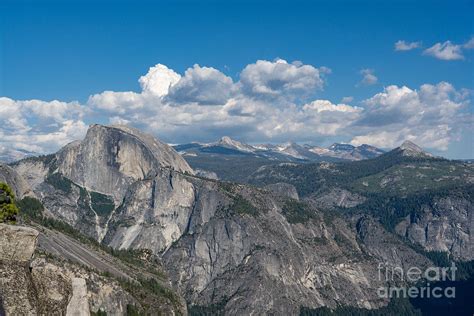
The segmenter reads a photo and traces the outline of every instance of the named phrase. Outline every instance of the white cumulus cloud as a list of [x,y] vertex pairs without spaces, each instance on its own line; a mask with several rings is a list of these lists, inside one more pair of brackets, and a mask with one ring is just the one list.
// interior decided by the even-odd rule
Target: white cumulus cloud
[[240,74],[240,83],[243,93],[255,97],[300,97],[310,95],[317,91],[322,90],[324,85],[323,75],[331,72],[326,66],[319,69],[309,65],[304,65],[300,62],[290,63],[282,59],[278,59],[273,62],[262,60],[258,60],[256,63],[247,65]]
[[171,87],[168,96],[170,101],[182,104],[195,102],[202,105],[212,105],[225,104],[230,97],[234,89],[234,84],[231,78],[219,71],[211,67],[201,67],[198,65],[194,65],[194,67],[187,69],[184,76]]
[[407,42],[403,40],[398,40],[394,45],[395,52],[396,51],[409,51],[415,49],[420,48],[422,44],[421,42]]
[[452,41],[446,41],[443,43],[437,43],[423,51],[423,54],[434,57],[438,59],[450,61],[448,60],[461,60],[465,58],[462,53],[462,49],[461,45],[457,45],[450,42]]
[[435,85],[424,84],[417,91],[404,86],[388,86],[383,91],[364,101],[366,106],[363,114],[359,120],[352,126],[359,134],[352,139],[351,143],[356,145],[366,143],[387,148],[393,147],[407,139],[414,141],[424,147],[442,150],[446,150],[451,140],[457,137],[460,129],[469,127],[472,116],[464,111],[469,103],[464,93],[455,89],[452,85],[446,82],[441,82]]
[[474,37],[470,37],[472,38],[466,42],[463,46],[464,49],[474,49]]
[[345,96],[347,97],[343,97],[341,100],[342,103],[351,103],[354,99],[354,97],[350,96]]
[[41,153],[49,152],[55,150],[71,141],[84,136],[87,129],[86,125],[83,121],[83,116],[86,114],[87,110],[76,102],[72,102],[68,103],[55,100],[50,102],[37,100],[14,100],[4,97],[0,97],[0,146],[6,150],[9,148],[14,149],[18,149]]
[[359,85],[367,86],[376,84],[378,81],[377,75],[376,77],[373,69],[363,69],[359,72],[362,76],[362,78],[358,85],[361,86]]
[[141,86],[144,93],[151,93],[158,96],[162,96],[168,94],[169,88],[180,80],[181,76],[166,66],[161,64],[158,64],[150,68],[147,74],[139,78],[139,82]]
[[303,106],[303,109],[308,110],[313,110],[319,113],[322,112],[326,111],[333,112],[357,112],[361,109],[359,108],[344,104],[334,104],[327,100],[316,100],[312,102]]

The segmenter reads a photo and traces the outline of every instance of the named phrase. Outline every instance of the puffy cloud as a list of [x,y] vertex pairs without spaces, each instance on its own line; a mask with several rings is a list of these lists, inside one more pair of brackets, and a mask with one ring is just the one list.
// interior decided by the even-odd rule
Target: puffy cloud
[[474,49],[474,37],[471,38],[463,44],[455,44],[448,40],[443,43],[437,43],[428,49],[424,50],[423,54],[434,57],[438,59],[449,61],[452,60],[463,60],[464,58],[463,51],[467,50]]
[[355,146],[359,146],[365,144],[369,144],[377,147],[384,148],[389,148],[397,146],[400,142],[400,139],[409,139],[405,133],[402,138],[400,135],[402,131],[373,131],[375,132],[370,132],[364,135],[356,136],[349,143]]
[[59,125],[58,128],[51,131],[50,132],[38,130],[39,131],[28,136],[32,138],[24,141],[33,142],[37,145],[40,150],[37,152],[47,152],[53,150],[59,146],[62,146],[74,140],[80,139],[84,137],[86,133],[88,127],[83,121],[77,120],[66,120]]
[[85,135],[87,128],[82,119],[86,113],[86,109],[75,102],[66,103],[55,100],[49,102],[37,100],[16,101],[5,97],[0,97],[0,146],[5,150],[11,148],[42,153],[49,152]]
[[420,48],[422,44],[421,42],[407,42],[403,40],[398,40],[394,45],[395,52],[396,51],[409,51],[415,49]]
[[405,86],[401,87],[395,86],[389,86],[384,89],[384,92],[379,93],[364,101],[367,110],[361,123],[372,126],[383,126],[399,121],[403,122],[411,118],[415,118],[419,109],[419,102],[417,92]]
[[361,110],[360,108],[347,105],[343,104],[332,104],[330,101],[326,100],[316,100],[312,102],[303,106],[304,111],[305,110],[312,110],[318,112],[318,113],[327,111],[332,112],[357,112]]
[[394,147],[404,140],[408,139],[414,141],[424,147],[442,150],[446,150],[450,142],[462,128],[468,128],[473,116],[462,111],[469,104],[464,93],[456,90],[450,83],[442,82],[435,85],[426,84],[421,86],[419,90],[413,90],[407,87],[388,86],[383,91],[364,101],[366,107],[362,116],[352,127],[360,133],[352,139],[352,143],[356,145],[363,143],[367,143],[387,148]]
[[324,74],[330,73],[330,69],[326,67],[318,69],[310,65],[304,65],[300,62],[290,63],[282,59],[278,59],[273,62],[262,60],[258,60],[256,63],[247,65],[240,74],[240,83],[243,93],[253,97],[268,97],[273,98],[278,97],[301,98],[312,94],[316,91],[323,89],[324,82],[323,77]]
[[362,85],[365,86],[372,85],[376,84],[378,82],[378,78],[374,75],[374,70],[372,69],[362,69],[359,73],[363,76],[361,81],[360,81],[358,85]]
[[17,104],[14,100],[8,98],[2,97],[0,100],[0,119],[2,130],[5,131],[5,130],[13,132],[16,130],[21,131],[28,131],[29,128],[28,123],[22,112]]
[[299,120],[303,123],[301,132],[320,135],[330,135],[335,136],[339,133],[343,135],[349,132],[345,129],[358,120],[363,110],[362,108],[343,104],[334,104],[327,100],[316,100],[303,106],[301,111],[298,115]]
[[345,96],[347,97],[343,97],[341,101],[343,103],[351,103],[354,99],[354,97],[350,96]]
[[443,42],[445,43],[437,43],[428,49],[424,50],[423,54],[427,55],[443,60],[461,60],[465,58],[462,53],[462,49],[461,45],[456,45],[448,41]]
[[320,74],[324,75],[326,74],[330,74],[332,73],[332,69],[329,68],[324,66],[322,66],[319,68],[318,69],[320,73]]
[[4,97],[0,97],[0,120],[3,128],[11,128],[23,130],[27,130],[31,128],[31,122],[44,125],[55,126],[70,118],[80,118],[85,114],[86,110],[77,102],[72,102],[68,103],[55,100],[47,102],[48,101],[34,100],[21,100],[17,101]]
[[464,49],[474,49],[474,37],[470,37],[472,38],[466,42],[463,46]]
[[145,99],[147,98],[140,94],[133,92],[124,92],[104,91],[104,92],[90,96],[88,102],[89,105],[98,109],[106,111],[111,113],[124,114],[131,110],[137,110],[145,108]]
[[[17,101],[7,98],[0,98],[0,148],[13,148],[41,152],[50,152],[73,140],[82,138],[87,128],[86,123],[115,123],[128,124],[148,131],[169,142],[209,141],[223,135],[237,136],[249,142],[272,141],[309,141],[321,138],[345,138],[355,144],[367,143],[385,147],[395,146],[407,138],[429,148],[446,149],[449,143],[472,122],[472,114],[465,112],[469,98],[464,90],[456,90],[451,84],[444,82],[434,85],[427,84],[415,89],[404,86],[390,86],[356,106],[349,105],[353,97],[346,97],[339,105],[327,100],[305,100],[306,96],[323,87],[323,76],[330,70],[302,64],[298,62],[290,64],[282,60],[272,61],[259,61],[246,67],[240,76],[240,80],[235,83],[228,76],[213,68],[195,65],[187,70],[182,77],[163,65],[152,67],[148,73],[140,79],[142,90],[138,92],[128,91],[121,92],[107,91],[90,96],[85,106],[76,102],[44,101],[35,100]],[[363,74],[374,74],[370,71]]]
[[[296,130],[296,125],[289,121],[298,119],[298,108],[290,101],[301,98],[323,87],[323,77],[331,72],[327,67],[317,68],[297,62],[290,64],[283,60],[270,61],[259,61],[246,67],[240,76],[240,82],[234,83],[230,77],[213,68],[196,65],[186,70],[185,74],[175,82],[171,83],[166,94],[149,93],[149,88],[142,84],[143,89],[140,93],[134,92],[116,92],[108,91],[90,96],[87,105],[97,111],[99,117],[107,116],[110,123],[119,122],[128,123],[156,134],[168,137],[173,141],[193,140],[208,135],[232,134],[243,130],[254,139],[277,136],[283,134],[282,121],[288,122],[287,126],[292,126],[289,130]],[[156,69],[168,73],[173,71],[161,65],[156,65],[142,79],[156,73]]]
[[418,131],[406,127],[399,130],[379,131],[371,132],[365,135],[357,136],[352,139],[350,143],[355,146],[358,146],[364,144],[370,144],[377,147],[384,148],[393,148],[398,146],[406,140],[412,141],[426,148],[441,150],[447,150],[451,137],[450,133],[452,129],[446,125],[439,125],[432,128]]
[[168,94],[169,88],[180,80],[181,76],[175,72],[164,65],[158,64],[153,67],[150,67],[147,74],[139,78],[139,82],[141,86],[144,93],[150,93],[158,96],[162,96]]
[[175,84],[171,87],[168,95],[169,101],[181,104],[194,102],[203,105],[214,105],[225,104],[230,97],[234,90],[234,84],[231,78],[225,75],[216,69],[209,67],[201,67],[197,64],[192,68],[187,69],[184,76]]
[[456,102],[459,98],[464,98],[450,83],[442,82],[435,85],[423,84],[417,92],[405,86],[399,87],[394,85],[386,87],[382,93],[379,93],[363,102],[369,106],[367,115],[371,115],[371,121],[376,121],[384,116],[391,116],[390,122],[406,122],[414,124],[418,124],[422,120],[430,119],[430,121],[443,122],[452,119],[461,107],[465,106],[465,102]]

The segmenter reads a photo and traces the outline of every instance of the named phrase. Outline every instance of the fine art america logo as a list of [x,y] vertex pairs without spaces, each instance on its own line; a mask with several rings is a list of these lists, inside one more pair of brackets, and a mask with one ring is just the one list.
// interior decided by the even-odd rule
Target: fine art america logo
[[455,286],[447,287],[433,286],[432,283],[443,281],[455,281],[456,273],[457,268],[454,263],[449,267],[430,267],[422,269],[418,267],[413,266],[405,270],[401,267],[397,266],[389,266],[381,262],[378,267],[378,275],[379,281],[385,281],[386,284],[417,284],[417,286],[382,286],[377,289],[378,296],[382,298],[455,298]]

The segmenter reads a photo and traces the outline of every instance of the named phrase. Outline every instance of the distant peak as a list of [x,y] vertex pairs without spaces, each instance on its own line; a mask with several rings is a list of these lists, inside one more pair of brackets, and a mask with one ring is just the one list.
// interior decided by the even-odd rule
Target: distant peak
[[285,147],[294,147],[298,145],[293,141],[289,141],[285,143],[282,145]]
[[431,157],[432,155],[426,152],[420,147],[411,141],[407,140],[406,139],[399,147],[400,150],[407,156],[427,156]]
[[242,144],[242,143],[233,139],[228,136],[222,136],[218,142],[218,144],[228,145],[232,145],[233,146]]
[[236,140],[234,140],[228,136],[223,136],[217,143],[213,143],[215,144],[240,150],[243,151],[250,152],[254,150],[254,148],[253,147],[249,145]]
[[231,143],[236,142],[228,136],[223,136],[222,138],[221,136],[220,142],[225,143]]
[[408,140],[406,140],[400,145],[400,149],[405,149],[409,150],[418,151],[422,152],[423,151],[421,147],[420,147],[414,143]]

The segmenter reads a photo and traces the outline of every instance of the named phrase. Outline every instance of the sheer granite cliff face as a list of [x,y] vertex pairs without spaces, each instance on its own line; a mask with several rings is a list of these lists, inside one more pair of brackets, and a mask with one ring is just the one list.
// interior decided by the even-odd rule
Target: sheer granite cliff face
[[[375,243],[367,244],[361,241],[355,224],[347,223],[340,219],[331,217],[315,209],[311,209],[311,218],[300,222],[292,217],[284,210],[289,200],[280,200],[269,197],[264,191],[239,186],[228,188],[213,188],[210,184],[195,183],[198,198],[186,233],[161,255],[174,284],[191,304],[200,305],[223,304],[226,312],[233,315],[252,313],[259,314],[295,315],[301,306],[316,308],[322,306],[335,307],[339,304],[368,308],[377,308],[387,303],[377,296],[375,289],[381,284],[377,277],[377,267],[379,262],[395,265],[401,262],[408,265],[426,266],[430,262],[380,227],[381,235],[386,236],[384,242]],[[235,201],[236,197],[245,199],[259,211],[243,210]],[[400,250],[388,256],[383,255],[386,248]],[[210,197],[207,192],[214,192]]]
[[[181,156],[171,147],[138,130],[123,126],[110,126],[92,125],[83,141],[76,141],[66,146],[56,154],[37,158],[31,158],[15,163],[14,167],[30,184],[37,197],[43,202],[48,214],[64,221],[100,241],[106,236],[109,222],[113,216],[116,209],[122,205],[124,197],[134,195],[126,192],[137,188],[135,199],[141,199],[140,195],[144,189],[138,190],[156,176],[156,172],[166,170],[168,175],[161,175],[157,182],[159,189],[161,182],[170,183],[168,176],[175,173],[182,173],[193,174],[193,171]],[[179,195],[172,199],[181,203]],[[158,194],[158,199],[163,196]]]
[[70,144],[57,153],[58,171],[73,182],[90,190],[113,196],[116,201],[120,201],[129,187],[133,182],[147,178],[151,172],[161,167],[168,168],[181,172],[194,173],[184,159],[169,146],[148,135],[137,130],[123,126],[109,126],[93,125],[89,129],[84,140]]
[[186,230],[195,201],[195,191],[193,186],[182,174],[166,169],[157,169],[154,178],[135,182],[129,189],[121,205],[113,215],[110,220],[107,234],[104,242],[115,248],[121,249],[138,248],[150,249],[157,253],[164,251],[174,242],[179,239]]
[[428,251],[435,251],[448,252],[455,258],[459,260],[474,260],[474,208],[473,201],[463,198],[452,196],[446,196],[448,197],[436,198],[431,205],[425,205],[423,209],[423,213],[415,218],[409,216],[396,226],[397,233],[408,238],[412,242],[418,244]]

